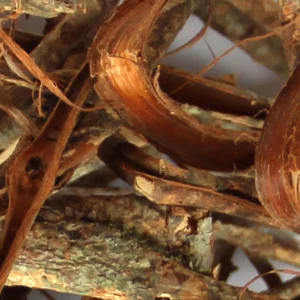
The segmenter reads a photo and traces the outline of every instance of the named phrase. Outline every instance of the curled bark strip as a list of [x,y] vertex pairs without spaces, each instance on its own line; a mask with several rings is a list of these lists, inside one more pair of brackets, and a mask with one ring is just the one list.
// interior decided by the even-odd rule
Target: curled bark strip
[[[54,187],[62,153],[75,125],[79,111],[74,109],[62,102],[59,102],[37,139],[18,156],[11,167],[8,174],[8,183],[9,205],[0,241],[0,288],[3,287],[15,260],[20,252],[25,239],[41,206]],[[83,68],[74,81],[72,87],[69,91],[69,96],[74,99],[76,106],[80,107],[85,102],[86,98],[90,91],[92,84],[90,79],[86,80],[88,72],[87,68]],[[85,79],[83,86],[78,83]]]
[[96,91],[105,101],[112,104],[126,123],[135,128],[161,149],[166,149],[174,158],[179,158],[186,163],[197,167],[218,170],[232,170],[234,165],[240,168],[245,168],[253,163],[254,148],[259,136],[258,132],[251,132],[247,133],[222,129],[218,127],[205,126],[179,109],[175,102],[160,90],[158,82],[159,70],[151,77],[151,71],[147,69],[147,59],[143,52],[150,30],[163,9],[166,1],[156,1],[154,5],[152,0],[142,1],[128,0],[118,9],[116,13],[99,31],[92,47],[89,52],[91,75],[97,77]]
[[260,141],[257,149],[255,165],[257,170],[256,183],[259,198],[263,205],[278,224],[284,225],[296,231],[300,232],[300,149],[299,145],[300,139],[300,93],[298,87],[300,83],[300,66],[299,64],[283,89],[278,96],[273,105],[265,123]]

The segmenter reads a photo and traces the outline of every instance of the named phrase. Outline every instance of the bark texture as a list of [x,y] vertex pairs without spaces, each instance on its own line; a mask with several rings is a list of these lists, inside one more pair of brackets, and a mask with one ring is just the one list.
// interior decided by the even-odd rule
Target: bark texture
[[[234,42],[241,40],[251,36],[256,36],[265,34],[271,30],[258,20],[253,19],[252,14],[248,14],[234,5],[235,1],[227,0],[212,0],[212,15],[211,26],[223,35],[227,37]],[[273,36],[263,40],[250,42],[242,45],[242,48],[254,59],[285,78],[289,75],[289,71],[282,41],[278,35]],[[194,12],[206,22],[208,15],[206,10],[202,9],[206,4],[206,0],[200,0],[199,8]],[[242,1],[243,3],[239,5],[247,9],[247,5],[255,9],[257,5],[252,1]],[[257,1],[261,3],[265,1]]]
[[56,1],[48,0],[44,1],[36,0],[29,0],[25,1],[21,0],[0,0],[0,6],[2,10],[9,11],[14,11],[18,13],[23,13],[49,18],[55,17],[61,13],[72,13],[77,10],[84,10],[86,5],[86,1],[82,0],[73,0],[69,1],[65,0],[54,0]]
[[[168,231],[164,224],[156,221],[162,219],[163,206],[158,211],[150,206],[141,198],[134,196],[124,196],[119,199],[112,197],[103,197],[79,198],[74,196],[67,198],[61,197],[47,201],[29,235],[23,251],[17,261],[7,282],[8,285],[23,285],[31,287],[52,289],[63,292],[69,292],[107,299],[153,299],[165,296],[174,299],[239,299],[239,289],[205,276],[197,274],[180,264],[180,256],[165,255],[164,245],[160,245],[149,238],[156,235],[158,239],[171,243],[175,241],[171,238],[172,230]],[[243,299],[259,299],[263,300],[280,299],[276,296],[265,295],[246,292]],[[177,227],[171,221],[169,229],[173,228],[173,235]],[[160,232],[154,229],[161,227]],[[176,235],[180,236],[180,229]]]

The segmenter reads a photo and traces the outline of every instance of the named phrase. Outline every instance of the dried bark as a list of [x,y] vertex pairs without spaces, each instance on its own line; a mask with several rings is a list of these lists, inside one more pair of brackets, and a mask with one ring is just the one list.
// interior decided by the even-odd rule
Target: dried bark
[[[234,42],[244,39],[251,36],[256,36],[266,34],[270,30],[262,23],[253,19],[252,12],[249,16],[246,12],[242,11],[231,2],[237,3],[239,1],[225,0],[214,0],[212,6],[212,17],[211,26],[216,30]],[[285,78],[288,76],[289,72],[284,50],[281,38],[276,35],[263,40],[247,43],[241,46],[252,58]],[[206,0],[201,0],[199,7],[195,12],[198,15],[205,21],[207,20],[207,12],[204,8],[206,4]],[[263,1],[257,1],[257,4],[252,1],[244,1],[237,6],[240,6],[246,7],[251,5],[254,11]],[[223,18],[225,14],[227,18]],[[262,11],[258,9],[257,11]]]
[[[104,0],[99,1],[97,0],[89,0],[86,4],[86,12],[78,11],[76,13],[66,16],[58,22],[52,31],[46,35],[42,42],[35,48],[31,54],[37,64],[45,71],[50,72],[61,68],[63,64],[70,54],[73,49],[80,49],[86,53],[87,50],[99,26],[107,20],[111,15],[113,10],[119,1],[115,0],[112,0],[108,2]],[[83,60],[79,61],[79,66],[82,64]],[[82,56],[78,56],[79,60]]]
[[230,3],[249,16],[263,25],[270,29],[271,29],[280,25],[280,21],[278,17],[278,4],[274,3],[274,1],[270,0],[259,1],[257,0],[228,0],[229,4]]
[[40,16],[47,18],[51,18],[56,16],[61,13],[73,13],[77,10],[84,10],[86,6],[86,2],[83,0],[75,0],[69,1],[63,0],[47,1],[47,3],[42,2],[38,0],[29,0],[25,1],[21,0],[13,0],[15,1],[7,0],[0,0],[0,4],[1,10],[8,11],[14,11],[20,14],[23,13]]
[[[86,13],[78,12],[75,14],[67,16],[60,20],[53,30],[51,30],[35,49],[30,54],[31,58],[40,65],[44,72],[48,72],[56,70],[65,65],[67,59],[71,54],[79,45],[83,44],[81,51],[87,50],[93,38],[95,31],[112,13],[118,1],[111,1],[108,5],[104,0],[100,7],[97,0],[93,0],[88,3]],[[1,102],[12,104],[21,109],[27,111],[32,103],[32,99],[31,90],[18,87],[5,86],[1,88],[3,97],[1,98]],[[23,133],[21,128],[16,126],[12,120],[0,113],[0,133],[1,147],[6,148]],[[86,53],[84,56],[78,55],[76,58],[77,63],[75,67],[78,69],[85,59]],[[78,36],[78,31],[85,33]]]
[[164,171],[164,164],[159,164],[161,172],[159,177],[150,175],[145,173],[134,164],[131,164],[118,158],[115,151],[121,146],[113,140],[109,138],[100,145],[98,155],[103,160],[112,168],[116,171],[118,175],[131,185],[132,185],[137,192],[142,194],[150,200],[158,204],[182,206],[206,209],[210,211],[222,212],[231,215],[239,216],[248,219],[268,224],[276,223],[271,219],[266,211],[260,206],[235,196],[228,194],[223,194],[216,191],[209,186],[209,176],[204,177],[206,184],[202,182],[202,186],[195,186],[171,180],[166,176],[168,180],[160,178]]
[[222,223],[219,221],[213,225],[214,238],[224,240],[234,245],[243,249],[249,253],[256,256],[256,257],[280,260],[299,267],[300,263],[299,243],[292,236],[283,231],[275,233],[270,230],[259,230],[258,232],[256,227],[248,227]]
[[[104,299],[229,299],[284,299],[289,295],[296,295],[297,282],[282,284],[277,275],[266,277],[271,293],[257,294],[221,283],[234,270],[231,260],[234,249],[239,246],[245,250],[260,273],[270,270],[269,257],[299,266],[299,243],[278,227],[298,228],[298,214],[292,210],[299,206],[298,135],[299,108],[296,89],[298,69],[272,107],[272,100],[208,78],[194,76],[171,68],[157,65],[181,27],[200,2],[196,0],[126,0],[105,24],[98,28],[113,12],[118,1],[88,1],[86,15],[80,11],[50,20],[45,30],[47,34],[39,43],[35,36],[33,46],[20,38],[21,47],[1,28],[3,62],[7,64],[0,77],[5,82],[1,90],[5,103],[1,102],[0,106],[25,132],[0,154],[0,197],[0,221],[5,220],[0,240],[0,284],[2,288],[15,260],[19,257],[7,283],[54,289]],[[240,34],[247,36],[271,31],[274,25],[274,9],[267,13],[269,0],[258,5],[259,13],[252,7],[247,11],[246,1],[225,0],[214,3],[218,9],[232,9],[227,15],[233,24],[243,24]],[[275,172],[271,177],[253,168],[253,159],[258,142],[256,163],[270,151],[267,162]],[[278,204],[268,191],[279,192],[283,184],[288,192],[286,202]],[[131,186],[122,190],[107,186],[119,176]],[[257,194],[254,183],[256,170],[258,181],[275,181]],[[274,37],[261,46],[278,54]],[[178,165],[165,161],[153,146],[175,159]],[[37,108],[29,101],[30,91],[38,91]],[[88,63],[100,98],[93,92]],[[280,165],[282,183],[276,182],[276,168]],[[1,117],[1,133],[11,125]],[[278,69],[283,60],[280,56],[270,68]],[[35,48],[30,55],[22,48],[22,44]],[[86,61],[87,50],[97,30],[97,34]],[[261,130],[265,114],[269,114],[262,135]],[[280,146],[271,139],[281,134]],[[283,28],[294,30],[292,22]],[[105,103],[106,111],[96,111]],[[286,213],[278,212],[290,205]],[[262,207],[257,196],[262,197]],[[8,211],[5,201],[8,195]],[[104,170],[98,168],[104,164]]]
[[[164,293],[174,298],[185,299],[197,299],[201,298],[214,299],[218,298],[223,299],[238,299],[239,288],[235,288],[205,276],[197,274],[179,264],[181,258],[170,255],[168,259],[161,251],[165,245],[174,246],[183,238],[189,239],[194,238],[183,228],[176,233],[176,229],[183,219],[169,215],[169,222],[165,223],[165,208],[154,205],[150,205],[142,198],[131,195],[120,197],[94,197],[84,198],[76,197],[62,198],[57,194],[55,199],[49,200],[41,211],[28,237],[25,247],[8,279],[7,285],[21,284],[32,287],[52,289],[63,292],[69,292],[107,299],[135,299],[139,296],[143,299],[152,299]],[[271,296],[246,292],[245,299],[281,299],[276,296]],[[162,244],[150,240],[154,238]],[[204,233],[199,231],[199,236]]]
[[266,209],[278,224],[283,224],[299,233],[300,228],[300,174],[299,170],[300,164],[299,146],[300,132],[300,107],[298,86],[300,81],[300,66],[298,65],[286,85],[277,97],[264,125],[263,132],[257,149],[255,166],[257,176],[256,183],[259,199]]
[[[160,70],[159,83],[162,90],[172,96],[173,99],[183,104],[187,103],[191,105],[195,105],[200,107],[205,110],[234,114],[242,116],[259,116],[260,112],[265,112],[269,110],[274,99],[256,94],[253,92],[242,90],[237,87],[226,84],[219,81],[201,76],[194,78],[192,74],[183,71],[169,66],[162,65]],[[190,83],[176,92],[173,92],[175,88],[182,86],[186,82]]]
[[131,183],[130,175],[130,171],[141,172],[165,179],[194,186],[209,188],[213,191],[221,192],[225,194],[231,194],[238,193],[243,194],[248,198],[256,199],[256,195],[254,176],[251,176],[251,172],[248,174],[240,173],[236,172],[235,174],[221,174],[215,175],[210,172],[193,168],[187,170],[182,168],[177,167],[173,164],[162,158],[156,158],[148,154],[136,146],[117,136],[109,136],[102,144],[99,150],[100,157],[123,178]]
[[[108,103],[112,104],[123,120],[130,126],[139,130],[146,138],[163,151],[167,149],[171,156],[186,163],[196,167],[214,170],[233,170],[234,164],[239,168],[249,167],[253,162],[253,151],[259,134],[253,131],[246,134],[240,131],[227,130],[219,127],[210,127],[200,123],[183,112],[174,101],[160,90],[157,80],[159,76],[159,70],[151,77],[151,70],[147,69],[147,57],[143,51],[150,30],[163,9],[165,2],[160,0],[154,5],[150,2],[137,3],[129,0],[125,5],[120,6],[113,18],[100,29],[89,52],[89,58],[92,77],[97,76],[96,90],[102,99]],[[141,27],[133,26],[133,19],[137,23],[141,23]],[[130,32],[130,38],[123,33]],[[126,72],[129,68],[132,72]]]
[[300,50],[299,45],[299,37],[300,33],[299,26],[300,22],[298,17],[299,15],[300,3],[296,0],[279,0],[278,3],[279,19],[280,17],[281,24],[286,24],[292,22],[294,23],[282,32],[282,36],[287,60],[290,71],[292,73],[299,61]]

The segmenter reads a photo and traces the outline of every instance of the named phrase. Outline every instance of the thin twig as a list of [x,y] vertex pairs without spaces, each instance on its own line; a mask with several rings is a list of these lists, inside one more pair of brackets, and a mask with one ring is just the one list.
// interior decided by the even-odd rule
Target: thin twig
[[48,291],[41,289],[39,290],[41,294],[42,293],[48,300],[55,300],[57,299],[50,295],[50,293]]
[[293,275],[300,276],[300,272],[299,271],[284,269],[277,269],[261,274],[260,274],[256,276],[245,285],[241,290],[239,294],[239,299],[242,299],[243,296],[249,286],[258,279],[262,277],[270,274],[279,273],[283,273]]
[[173,55],[183,50],[191,47],[199,41],[200,41],[201,38],[204,37],[209,27],[211,22],[212,15],[211,6],[212,8],[211,1],[212,0],[208,0],[209,11],[208,12],[208,18],[205,24],[197,34],[192,38],[188,41],[182,45],[167,53],[165,56],[168,56]]
[[46,73],[45,73],[37,66],[33,60],[19,45],[14,42],[10,36],[6,34],[4,30],[0,28],[0,36],[2,39],[10,49],[26,67],[32,74],[32,75],[36,77],[54,94],[61,100],[70,106],[78,110],[82,111],[89,112],[105,108],[103,105],[97,107],[91,108],[83,108],[78,106],[68,99],[66,96],[49,77]]
[[[205,73],[214,66],[222,59],[234,50],[242,45],[243,45],[249,42],[257,41],[265,39],[272,36],[285,29],[292,25],[300,16],[297,16],[293,21],[289,23],[274,29],[273,31],[263,35],[252,37],[250,37],[240,41],[237,41],[232,47],[227,50],[213,61],[205,67],[199,72],[194,75],[193,78],[195,78]],[[173,90],[169,95],[173,95],[177,93],[177,92],[181,90],[189,84],[190,84],[191,79],[180,86]]]

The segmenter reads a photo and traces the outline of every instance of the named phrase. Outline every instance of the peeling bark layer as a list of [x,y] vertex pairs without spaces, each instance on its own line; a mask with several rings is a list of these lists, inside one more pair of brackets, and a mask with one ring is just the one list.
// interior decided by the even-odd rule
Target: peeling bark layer
[[123,120],[130,126],[137,130],[163,151],[167,151],[176,158],[188,164],[201,168],[206,168],[214,170],[233,170],[235,164],[239,168],[245,168],[252,165],[254,148],[259,136],[258,132],[253,131],[246,133],[239,131],[228,130],[218,127],[206,126],[183,112],[173,100],[160,90],[157,79],[159,75],[159,69],[152,74],[148,67],[147,57],[143,51],[152,27],[163,9],[166,1],[142,1],[130,0],[118,8],[116,14],[100,29],[89,53],[91,76],[97,76],[96,90],[105,102],[112,104]]
[[300,133],[300,94],[299,90],[300,76],[300,65],[298,65],[286,85],[280,93],[274,103],[265,123],[260,141],[257,149],[255,166],[257,174],[256,183],[259,198],[266,209],[278,224],[284,224],[288,227],[296,231],[300,232]]

